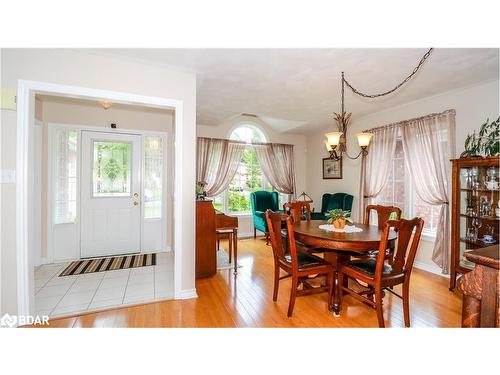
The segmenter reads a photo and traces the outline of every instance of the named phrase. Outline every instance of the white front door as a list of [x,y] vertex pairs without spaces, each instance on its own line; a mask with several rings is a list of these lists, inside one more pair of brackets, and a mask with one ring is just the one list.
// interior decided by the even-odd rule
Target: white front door
[[137,135],[82,131],[81,202],[81,258],[134,253],[140,252],[141,224],[141,136]]

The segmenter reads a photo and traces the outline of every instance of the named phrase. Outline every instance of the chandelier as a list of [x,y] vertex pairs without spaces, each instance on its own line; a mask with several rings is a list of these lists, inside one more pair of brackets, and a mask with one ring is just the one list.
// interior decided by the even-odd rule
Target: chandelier
[[375,98],[391,94],[402,86],[412,78],[420,68],[429,56],[433,48],[430,48],[423,56],[418,64],[410,74],[400,83],[391,90],[378,94],[365,94],[354,88],[345,78],[344,72],[342,72],[341,79],[341,114],[334,113],[335,117],[334,118],[337,123],[338,131],[326,133],[325,135],[327,139],[324,141],[326,148],[330,155],[330,159],[339,160],[345,155],[350,159],[356,159],[361,156],[365,157],[369,154],[367,149],[373,136],[373,133],[365,132],[357,133],[356,135],[360,149],[359,153],[355,156],[350,156],[347,151],[346,139],[347,133],[347,127],[353,113],[347,113],[345,110],[345,103],[344,98],[345,90],[345,86],[347,86],[352,90],[354,94],[367,98]]

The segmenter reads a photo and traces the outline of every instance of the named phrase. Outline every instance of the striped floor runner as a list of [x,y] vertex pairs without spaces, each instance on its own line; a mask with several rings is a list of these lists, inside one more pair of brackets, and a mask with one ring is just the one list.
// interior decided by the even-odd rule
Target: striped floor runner
[[156,265],[156,254],[145,254],[143,255],[119,256],[115,257],[101,258],[76,261],[70,263],[59,276],[79,275],[82,274],[115,270],[139,267]]

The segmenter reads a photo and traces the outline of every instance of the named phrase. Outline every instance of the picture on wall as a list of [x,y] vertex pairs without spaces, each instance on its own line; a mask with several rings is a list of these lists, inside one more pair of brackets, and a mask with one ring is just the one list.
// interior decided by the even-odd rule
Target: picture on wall
[[329,158],[323,158],[322,161],[323,175],[323,179],[342,179],[342,157],[338,160],[334,160]]

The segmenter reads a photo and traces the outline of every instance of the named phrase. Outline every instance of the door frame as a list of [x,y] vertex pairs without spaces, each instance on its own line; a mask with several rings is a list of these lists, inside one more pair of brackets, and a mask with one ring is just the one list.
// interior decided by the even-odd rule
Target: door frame
[[185,230],[183,226],[183,217],[190,214],[183,212],[182,204],[185,194],[190,194],[190,191],[184,192],[182,187],[182,170],[188,166],[184,165],[182,156],[183,140],[183,100],[156,97],[152,97],[113,91],[27,80],[18,80],[17,103],[16,179],[16,242],[18,315],[34,315],[34,267],[35,259],[32,228],[30,221],[34,207],[33,170],[34,157],[30,150],[30,141],[33,137],[34,131],[35,94],[44,94],[94,100],[107,100],[118,103],[140,105],[174,110],[174,132],[175,136],[174,149],[174,215],[176,223],[174,230],[174,299],[196,298],[196,290],[183,290],[181,285],[183,269],[182,258],[183,240],[182,236]]
[[47,201],[46,217],[47,223],[46,229],[47,243],[47,256],[43,260],[42,264],[51,263],[55,260],[54,255],[54,225],[68,225],[66,224],[53,224],[53,195],[54,191],[53,170],[53,164],[55,155],[53,148],[53,139],[55,131],[59,129],[70,129],[78,132],[77,187],[77,202],[76,206],[77,214],[75,225],[76,227],[78,247],[78,257],[67,261],[80,259],[81,203],[80,185],[81,181],[81,161],[82,155],[81,132],[86,131],[114,134],[133,134],[141,136],[141,196],[144,196],[144,137],[149,136],[161,137],[163,144],[163,166],[162,173],[165,177],[162,181],[166,183],[162,196],[162,219],[144,219],[144,206],[141,207],[141,249],[143,249],[144,235],[143,228],[146,222],[160,220],[164,229],[162,235],[162,246],[165,251],[172,251],[171,246],[167,244],[167,235],[168,237],[167,225],[172,225],[168,212],[172,209],[168,197],[172,195],[171,183],[168,179],[168,170],[167,163],[172,162],[169,158],[171,151],[171,146],[168,132],[162,131],[123,128],[117,129],[91,125],[58,123],[54,122],[47,122],[47,193],[46,197]]

